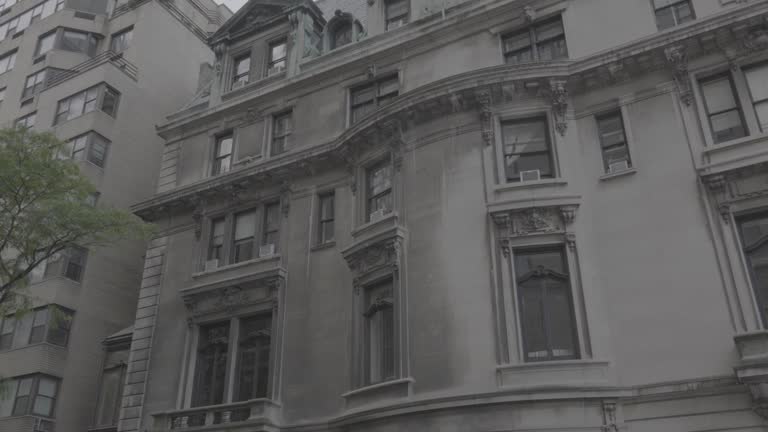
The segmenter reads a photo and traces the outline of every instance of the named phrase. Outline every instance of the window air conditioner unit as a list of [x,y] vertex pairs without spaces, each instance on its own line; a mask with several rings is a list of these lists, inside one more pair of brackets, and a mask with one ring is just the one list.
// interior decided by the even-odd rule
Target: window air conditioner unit
[[247,81],[235,81],[237,82],[233,83],[232,90],[237,89],[242,87],[246,85],[247,83]]
[[621,160],[619,161],[610,162],[609,164],[608,171],[609,174],[616,173],[629,169],[629,165],[627,160]]
[[541,179],[540,170],[529,170],[527,171],[521,171],[520,174],[520,181],[523,182],[533,181],[537,181]]
[[204,268],[205,271],[209,271],[214,270],[219,267],[219,260],[217,259],[213,259],[205,261]]
[[386,215],[386,211],[384,208],[380,208],[370,214],[370,221],[373,222],[381,219]]
[[267,244],[259,247],[259,257],[265,257],[269,256],[274,255],[275,251],[275,245],[273,244]]

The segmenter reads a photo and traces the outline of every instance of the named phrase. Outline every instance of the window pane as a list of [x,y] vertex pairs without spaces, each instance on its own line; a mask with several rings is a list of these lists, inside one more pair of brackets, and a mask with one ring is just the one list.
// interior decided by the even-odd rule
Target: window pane
[[758,120],[762,131],[768,131],[768,101],[756,104],[755,105],[755,109]]
[[749,88],[751,96],[753,101],[759,101],[768,99],[768,65],[761,65],[763,66],[755,67],[745,70],[745,75]]
[[109,426],[116,425],[117,421],[116,415],[119,404],[121,394],[123,373],[124,367],[114,367],[103,372],[99,398],[97,408],[96,426]]
[[263,397],[267,397],[271,342],[271,315],[259,315],[259,316],[242,319],[240,323],[240,333],[237,381],[238,388],[236,401],[240,401]]
[[366,87],[357,89],[352,92],[352,104],[355,105],[361,104],[373,101],[375,94],[375,86],[370,86]]
[[577,349],[574,338],[573,317],[568,286],[565,281],[558,281],[548,280],[546,289],[547,297],[547,316],[549,323],[548,327],[551,340],[552,355],[554,358],[563,357],[571,357],[575,356]]
[[62,34],[60,45],[61,49],[78,52],[88,53],[89,48],[88,34],[84,33],[69,31],[65,30]]
[[736,108],[738,106],[732,88],[730,80],[727,76],[716,80],[707,82],[702,85],[702,90],[706,102],[708,113],[712,114],[723,111]]
[[656,18],[657,26],[659,30],[664,30],[675,26],[675,20],[672,8],[664,8],[656,11]]
[[743,126],[739,110],[734,110],[711,116],[710,118],[715,142],[719,143],[745,136],[746,132]]
[[561,252],[557,250],[546,250],[540,251],[523,251],[514,254],[514,265],[516,276],[519,279],[524,277],[530,273],[540,269],[548,269],[560,273],[564,273],[563,262],[563,258]]
[[53,409],[53,399],[47,397],[41,396],[36,396],[35,399],[33,408],[31,413],[46,416],[51,416]]
[[107,141],[99,135],[95,133],[91,133],[90,137],[91,139],[91,145],[89,150],[88,159],[91,162],[100,167],[103,167],[105,161],[107,145]]
[[549,355],[544,324],[544,317],[542,291],[532,283],[530,284],[522,284],[518,287],[520,294],[521,319],[524,332],[524,339],[526,360],[533,360],[546,359]]
[[216,155],[220,157],[221,156],[225,156],[231,154],[232,150],[233,138],[232,136],[227,136],[219,139],[218,142]]
[[23,346],[29,343],[30,336],[32,331],[33,315],[31,314],[25,314],[16,322],[16,326],[14,336],[14,348],[18,347]]
[[537,45],[538,51],[539,61],[549,61],[553,60],[564,59],[568,57],[566,43],[564,38],[560,38],[558,39],[554,39],[544,43],[540,43]]
[[68,119],[70,120],[79,116],[83,113],[84,106],[86,93],[82,91],[82,93],[77,94],[70,98],[69,104]]
[[690,4],[688,0],[674,7],[675,15],[676,13],[677,23],[680,24],[693,20],[694,16],[693,11]]
[[526,31],[509,35],[504,38],[504,48],[505,52],[513,51],[517,51],[528,47],[531,45],[530,36],[530,32],[526,30]]
[[54,345],[66,346],[68,341],[68,336],[70,331],[73,318],[73,313],[58,307],[54,307],[50,321],[47,340]]
[[56,393],[56,381],[49,378],[41,377],[39,381],[37,393],[39,395],[46,396],[51,398],[55,397]]
[[238,240],[254,236],[256,228],[256,211],[249,211],[236,215],[235,220],[234,239]]
[[114,117],[115,116],[119,98],[119,94],[118,92],[108,87],[106,87],[101,109],[104,112]]
[[369,171],[368,179],[369,183],[368,185],[371,196],[379,194],[387,190],[391,189],[391,166],[388,164],[383,164],[374,168]]
[[339,26],[333,33],[332,48],[337,48],[350,43],[352,40],[352,24],[343,24]]
[[45,338],[45,334],[46,326],[48,322],[48,308],[45,308],[34,311],[34,315],[32,324],[31,333],[29,339],[30,344],[42,342]]
[[281,41],[281,42],[271,45],[270,50],[270,60],[273,61],[285,58],[286,56],[286,43]]
[[563,35],[564,32],[562,23],[559,19],[554,21],[549,22],[538,25],[535,29],[536,40],[541,41]]
[[203,406],[223,403],[229,340],[229,321],[200,327],[198,349],[195,376],[195,384],[193,394],[193,406]]
[[334,195],[330,194],[328,195],[321,196],[320,202],[321,212],[320,210],[321,215],[321,219],[325,220],[334,219]]
[[624,128],[620,112],[598,118],[598,130],[600,137],[600,142],[603,147],[607,147],[617,145],[625,142]]
[[44,54],[51,50],[53,48],[55,39],[56,33],[52,33],[42,37],[39,41],[36,52],[37,56]]

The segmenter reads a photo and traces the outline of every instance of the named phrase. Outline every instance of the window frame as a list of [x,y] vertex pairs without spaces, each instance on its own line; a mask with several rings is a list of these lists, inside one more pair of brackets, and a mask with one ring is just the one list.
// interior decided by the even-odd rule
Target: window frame
[[[234,130],[227,130],[214,135],[213,136],[213,142],[209,175],[211,177],[223,175],[231,171],[233,167],[236,142]],[[230,149],[229,153],[225,155],[219,155],[221,143],[227,139],[231,139]],[[225,159],[229,159],[228,169],[222,171],[219,165],[220,161]]]
[[[107,363],[110,353],[117,353],[123,351],[125,352],[125,357],[128,358],[130,347],[130,343],[122,344],[107,346],[104,361],[102,365],[99,381],[98,395],[93,419],[92,426],[97,429],[112,427],[117,426],[122,403],[122,398],[127,372],[127,362],[121,361],[114,363]],[[101,410],[104,406],[104,396],[106,396],[104,389],[105,376],[108,371],[114,371],[119,370],[118,384],[114,394],[115,400],[114,407],[112,407],[112,421],[110,424],[102,423],[100,419]]]
[[[729,70],[720,70],[713,73],[704,74],[697,76],[695,89],[699,97],[700,109],[700,114],[704,117],[702,121],[706,126],[705,141],[708,146],[724,144],[750,136],[753,132],[753,127],[748,120],[744,107],[743,100],[744,92],[739,90],[740,85],[737,85],[737,80],[733,71]],[[726,110],[713,113],[710,112],[703,88],[706,83],[724,79],[728,79],[730,88],[736,107],[731,109]],[[721,141],[717,141],[715,137],[715,132],[712,123],[712,117],[727,112],[735,110],[738,112],[741,125],[744,130],[744,136]],[[743,78],[743,72],[741,78]]]
[[[42,56],[55,49],[56,48],[58,29],[55,29],[50,31],[39,36],[37,40],[34,53],[34,58]],[[49,37],[53,38],[50,47],[45,51],[41,51],[42,45],[42,41]]]
[[[747,76],[748,71],[752,69],[765,68],[768,72],[768,59],[759,61],[753,62],[739,68],[740,73],[743,75],[746,93],[754,114],[757,125],[757,130],[764,133],[768,133],[768,123],[763,127],[760,122],[756,107],[759,104],[764,104],[768,105],[768,97],[759,100],[755,100],[754,95],[750,86]],[[735,86],[736,95],[739,97],[739,91],[738,86]],[[745,129],[747,129],[747,136],[750,136],[748,126],[745,122]]]
[[[270,156],[274,157],[288,152],[292,146],[293,142],[293,133],[294,129],[293,114],[293,109],[289,109],[278,112],[272,115],[270,135]],[[277,134],[277,127],[278,121],[285,118],[288,119],[290,127],[285,130],[282,134]],[[275,151],[279,149],[276,144],[277,140],[282,140],[283,142],[279,150],[281,151]]]
[[[134,26],[130,25],[110,35],[109,50],[117,54],[123,53],[126,49],[130,47],[133,37]],[[117,41],[121,41],[122,48],[118,50],[114,49]],[[130,38],[126,43],[124,37],[130,33]]]
[[[14,377],[17,381],[16,392],[13,398],[12,416],[20,416],[27,415],[38,416],[46,418],[55,418],[56,412],[56,404],[58,400],[60,391],[61,379],[50,375],[40,373],[32,374]],[[53,400],[52,401],[50,415],[41,414],[33,412],[35,403],[38,397],[41,397],[39,393],[40,381],[43,378],[50,380],[55,383],[54,396],[41,396]],[[20,382],[26,379],[31,379],[29,394],[21,396],[19,396]],[[28,397],[27,407],[21,413],[17,413],[17,406],[20,397]]]
[[[264,76],[267,77],[277,75],[287,70],[288,60],[288,41],[287,37],[283,36],[267,42],[267,56],[266,70]],[[273,58],[273,48],[280,45],[285,45],[285,56],[277,59]],[[283,65],[282,69],[272,70],[273,66],[283,61]]]
[[[120,103],[121,93],[113,87],[106,83],[102,82],[61,99],[57,103],[53,123],[54,127],[95,111],[100,111],[111,117],[116,118]],[[73,117],[70,117],[71,104],[74,99],[81,95],[83,98],[83,105],[79,113]],[[107,93],[113,94],[115,100],[113,109],[109,112],[104,110],[104,105]],[[97,95],[92,99],[88,99],[90,91],[95,90]],[[93,103],[93,109],[87,110],[88,104]],[[66,110],[62,110],[62,107],[65,102],[67,106]],[[66,117],[62,116],[66,113]]]
[[[66,141],[67,148],[69,151],[69,143],[73,143],[70,154],[65,156],[69,159],[76,161],[88,162],[102,169],[104,169],[106,165],[111,141],[106,138],[94,130],[89,131],[73,137]],[[96,138],[103,140],[104,147],[102,161],[100,164],[91,159],[94,152],[94,141]],[[85,136],[86,142],[82,152],[85,155],[81,158],[75,158],[74,155],[75,151],[74,142]]]
[[[603,163],[603,171],[605,175],[611,175],[635,169],[632,155],[633,151],[631,144],[632,138],[628,130],[629,125],[626,111],[623,106],[604,111],[594,115],[598,141],[601,153],[601,159]],[[624,139],[622,144],[614,144],[607,147],[617,147],[622,146],[626,148],[627,162],[628,166],[626,170],[615,172],[610,172],[610,167],[606,158],[606,147],[603,142],[603,135],[600,129],[600,121],[613,116],[618,116],[621,126]]]
[[[395,171],[391,158],[382,158],[368,163],[364,168],[364,192],[365,196],[364,213],[364,222],[368,223],[373,222],[371,216],[372,216],[371,205],[372,201],[382,198],[389,195],[390,207],[387,212],[386,210],[382,217],[394,212],[395,203],[394,202],[394,183]],[[373,195],[372,175],[375,170],[388,167],[390,175],[389,182],[389,187],[385,190]],[[378,207],[376,211],[381,210]]]
[[18,49],[13,49],[1,55],[0,56],[0,64],[7,60],[7,65],[4,70],[0,67],[0,75],[10,71],[15,67],[16,58],[17,58]]
[[[34,98],[38,94],[42,91],[46,84],[48,76],[48,68],[44,68],[37,71],[31,74],[26,76],[24,83],[24,87],[22,93],[21,99],[22,101]],[[31,78],[35,78],[33,86],[29,86],[29,82]],[[43,77],[41,78],[38,81],[38,77]]]
[[[395,72],[383,74],[375,79],[356,83],[348,88],[348,115],[348,127],[358,123],[361,119],[355,119],[355,109],[372,104],[373,109],[367,113],[363,114],[362,118],[388,104],[387,100],[399,97],[402,89],[402,81],[399,71],[393,71]],[[373,89],[373,95],[370,102],[358,103],[354,102],[356,92],[366,91],[369,87]],[[393,80],[397,81],[397,90],[382,94],[380,92],[381,88],[381,84]]]
[[[546,176],[540,174],[540,181],[550,181],[561,177],[557,156],[558,135],[553,130],[554,120],[549,112],[541,111],[529,111],[529,112],[510,115],[499,115],[496,122],[497,133],[497,151],[499,183],[510,185],[524,185],[538,182],[532,181],[523,182],[519,180],[511,180],[507,175],[507,169],[505,147],[503,131],[505,124],[530,122],[533,120],[543,120],[546,136],[547,153],[549,157],[548,163],[551,174]],[[546,153],[542,151],[536,152],[521,153],[521,154]]]
[[[568,47],[567,36],[565,25],[565,21],[561,13],[552,16],[548,16],[537,20],[529,24],[524,27],[501,33],[500,38],[502,58],[504,64],[515,65],[535,63],[549,61],[558,61],[570,59],[570,52]],[[521,48],[514,50],[506,50],[506,41],[513,37],[527,34],[528,43],[527,48],[531,53],[531,59],[528,61],[522,61],[513,63],[508,60],[511,56],[526,50],[526,48]],[[565,49],[565,57],[549,60],[541,60],[541,56],[539,50],[539,46],[553,41],[562,38]],[[538,40],[538,29],[559,20],[562,31],[562,35],[555,36],[542,40]]]
[[[33,111],[29,113],[18,118],[14,120],[14,127],[22,126],[29,129],[34,129],[36,121],[37,112]],[[30,125],[27,124],[30,118],[32,119],[32,124]],[[21,125],[22,121],[25,124]]]
[[[383,383],[397,379],[396,365],[397,357],[395,346],[396,329],[395,286],[393,277],[384,277],[369,283],[362,287],[363,307],[362,333],[363,357],[363,386],[369,386]],[[369,296],[371,292],[383,286],[389,287],[390,296],[383,299],[377,298],[374,305]],[[378,317],[382,321],[381,338],[375,341],[372,336],[373,320]],[[378,343],[381,356],[378,360],[378,364],[374,364],[371,353],[374,349],[374,342]],[[383,331],[390,331],[391,352],[387,357],[384,346],[387,345]],[[383,328],[388,311],[390,315],[388,328]],[[373,379],[374,370],[378,366],[379,379]],[[392,361],[391,365],[387,366],[386,361]]]
[[[693,21],[697,19],[695,10],[693,6],[693,2],[690,0],[677,0],[667,6],[657,7],[655,0],[650,0],[652,10],[653,10],[657,30],[662,31],[677,27],[688,22]],[[674,20],[674,24],[668,27],[661,28],[659,20],[659,12],[664,11],[668,9],[672,11],[672,16]],[[681,4],[686,4],[690,10],[691,14],[690,20],[681,22],[679,21],[678,8]]]
[[[382,2],[384,21],[384,27],[385,31],[391,31],[406,25],[410,22],[411,8],[410,0],[385,0]],[[404,14],[393,16],[395,17],[390,17],[388,13],[388,7],[393,3],[397,3],[399,2],[406,3],[406,10]],[[391,26],[391,24],[396,24],[398,25]]]
[[[317,194],[318,209],[317,213],[316,224],[317,235],[316,236],[316,245],[320,246],[335,243],[335,234],[336,228],[335,224],[336,216],[336,194],[334,189],[322,192]],[[331,216],[326,218],[323,214],[323,203],[325,199],[330,199]],[[324,227],[330,223],[332,235],[326,239]]]
[[[229,90],[231,91],[237,88],[241,88],[251,83],[253,64],[254,59],[251,51],[249,50],[239,54],[232,56],[232,67],[231,80],[229,84]],[[239,63],[248,58],[248,66],[247,70],[239,74],[237,72]],[[236,87],[237,83],[241,81],[244,83],[238,87]],[[244,82],[241,78],[245,78]]]
[[768,219],[768,208],[763,207],[740,215],[735,216],[736,237],[750,287],[751,294],[754,302],[757,316],[763,329],[768,328],[768,295],[765,299],[759,292],[757,279],[751,259],[747,253],[748,246],[745,243],[744,228],[744,224],[751,221],[763,219]]

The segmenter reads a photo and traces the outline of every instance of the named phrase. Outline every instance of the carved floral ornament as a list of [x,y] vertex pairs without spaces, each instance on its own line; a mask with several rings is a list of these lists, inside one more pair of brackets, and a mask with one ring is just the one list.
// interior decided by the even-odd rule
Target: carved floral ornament
[[366,246],[345,256],[348,265],[352,271],[357,285],[357,281],[362,277],[374,271],[382,269],[388,269],[394,272],[399,271],[401,264],[403,241],[404,240],[400,237],[386,239]]
[[576,215],[578,205],[562,205],[564,206],[533,207],[493,213],[492,217],[498,229],[501,249],[505,257],[510,255],[510,239],[513,238],[544,234],[563,234],[565,240],[569,247],[575,248],[575,234],[567,231],[573,223]]
[[267,290],[259,290],[253,287],[230,286],[210,290],[199,293],[183,295],[183,300],[188,313],[188,323],[192,323],[195,318],[216,313],[224,313],[229,315],[243,307],[270,302],[273,309],[277,307],[278,293],[283,286],[285,280],[279,276],[272,276],[261,281],[261,286]]
[[768,163],[760,163],[727,172],[702,176],[701,181],[707,188],[716,208],[720,214],[724,224],[729,224],[732,216],[734,206],[749,208],[757,206],[763,207],[768,196]]

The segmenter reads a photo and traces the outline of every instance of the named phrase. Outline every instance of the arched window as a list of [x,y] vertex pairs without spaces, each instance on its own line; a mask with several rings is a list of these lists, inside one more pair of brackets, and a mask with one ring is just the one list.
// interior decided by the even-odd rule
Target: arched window
[[352,23],[346,22],[338,25],[333,34],[332,44],[331,49],[343,46],[352,42]]
[[334,16],[330,19],[326,25],[323,37],[324,41],[324,48],[326,52],[338,48],[356,41],[363,35],[363,28],[359,21],[351,14],[337,10]]

